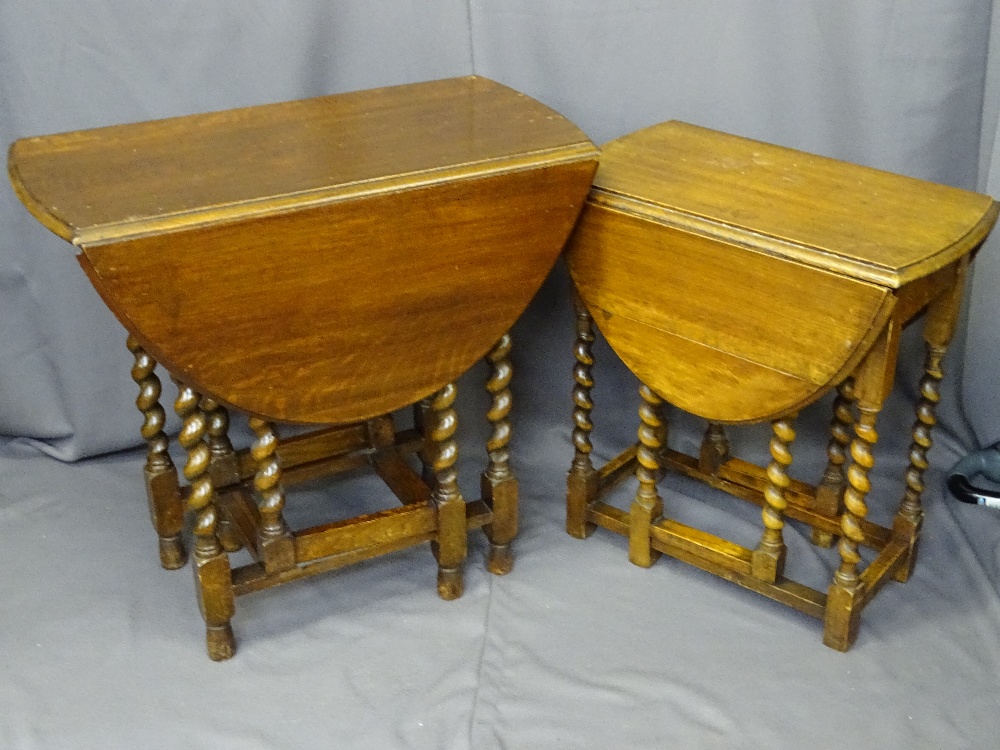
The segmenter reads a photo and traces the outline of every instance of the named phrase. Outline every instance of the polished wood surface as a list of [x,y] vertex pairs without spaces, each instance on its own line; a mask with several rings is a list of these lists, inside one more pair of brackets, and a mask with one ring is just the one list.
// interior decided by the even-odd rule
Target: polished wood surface
[[601,163],[591,201],[648,217],[663,224],[757,248],[761,252],[893,288],[942,268],[979,245],[995,221],[997,209],[991,197],[724,133],[673,120],[624,136],[602,147]]
[[[567,260],[575,285],[611,346],[636,375],[671,403],[714,422],[749,422],[774,419],[803,407],[843,380],[874,344],[897,304],[934,281],[936,290],[953,274],[955,260],[979,246],[998,214],[991,198],[670,121],[605,145],[592,192],[569,245]],[[904,321],[912,317],[928,300],[924,298],[898,312]]]
[[[512,570],[519,487],[510,463],[512,344],[507,332],[549,273],[583,204],[596,166],[597,150],[574,125],[536,101],[484,78],[468,77],[18,141],[9,152],[9,174],[19,197],[43,224],[78,247],[79,262],[108,306],[128,329],[147,453],[147,492],[164,568],[181,567],[187,555],[181,537],[186,511],[194,526],[193,567],[210,658],[229,659],[237,648],[232,626],[236,597],[430,541],[437,564],[437,593],[446,600],[462,596],[469,530],[483,527],[489,541],[486,569],[499,576]],[[402,505],[307,528],[292,528],[284,516],[292,485],[370,466]],[[489,368],[486,457],[479,498],[466,501],[459,490],[456,391],[453,380],[482,358]],[[169,371],[180,391],[174,408],[183,422],[178,441],[186,453],[183,486],[169,455],[157,364]],[[235,449],[228,436],[229,406],[246,412],[256,439],[249,448]],[[332,424],[283,440],[278,422]],[[414,403],[414,429],[397,430],[389,413]],[[252,561],[233,569],[230,554],[242,550]],[[407,462],[410,453],[420,454],[421,474]]]
[[473,77],[18,141],[10,148],[9,171],[18,193],[39,220],[80,247],[80,261],[104,300],[146,350],[180,379],[228,404],[265,419],[314,423],[353,423],[403,407],[437,391],[482,357],[526,306],[553,265],[584,200],[596,165],[596,149],[577,128],[548,108],[497,83]]
[[[887,290],[878,286],[669,227],[593,203],[587,207],[572,238],[567,259],[573,280],[610,345],[637,376],[676,406],[715,422],[748,422],[773,418],[816,399],[856,365],[890,315],[894,303]],[[812,299],[826,299],[830,303],[817,310]],[[669,368],[659,368],[661,360],[675,363]],[[757,395],[752,401],[745,398],[748,389]]]
[[66,133],[21,139],[9,148],[9,171],[13,185],[34,215],[52,231],[84,248],[138,236],[255,217],[382,192],[432,185],[457,177],[508,171],[542,162],[594,160],[595,148],[572,123],[530,97],[484,78],[471,76]]
[[[578,293],[573,401],[575,454],[567,481],[567,532],[584,538],[598,525],[628,537],[630,561],[645,568],[665,553],[823,620],[825,645],[846,651],[857,636],[862,609],[889,580],[906,581],[913,569],[923,517],[921,498],[944,354],[957,323],[969,262],[997,218],[998,208],[991,198],[675,123],[665,123],[608,144],[586,208],[570,242],[567,261]],[[889,529],[868,521],[878,440],[877,417],[892,388],[902,329],[924,313],[925,362],[903,496]],[[639,441],[600,469],[591,463],[593,325],[641,381]],[[676,472],[762,506],[762,534],[753,549],[667,519],[657,485],[664,473]],[[815,486],[790,478],[797,411],[837,387],[825,472]],[[836,538],[839,564],[826,593],[786,578],[784,529],[789,519],[809,525],[815,545],[829,548]],[[771,421],[770,463],[765,470],[732,456],[722,423]],[[709,420],[699,456],[689,456],[667,446],[661,399]],[[640,487],[628,514],[601,501],[603,493],[632,470]],[[865,567],[861,547],[874,548],[875,558]]]

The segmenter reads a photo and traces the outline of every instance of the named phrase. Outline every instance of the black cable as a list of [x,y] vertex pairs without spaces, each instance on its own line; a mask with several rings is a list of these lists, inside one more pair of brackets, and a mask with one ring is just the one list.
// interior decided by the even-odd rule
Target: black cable
[[984,505],[991,507],[1000,508],[1000,493],[977,487],[970,482],[967,477],[960,474],[951,474],[947,480],[947,487],[955,498],[966,503]]

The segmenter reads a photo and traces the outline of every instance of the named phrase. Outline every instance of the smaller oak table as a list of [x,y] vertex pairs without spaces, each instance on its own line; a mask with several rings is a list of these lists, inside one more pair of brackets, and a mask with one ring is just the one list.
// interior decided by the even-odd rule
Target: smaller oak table
[[[845,651],[855,639],[861,609],[891,577],[904,582],[912,570],[922,518],[921,497],[943,358],[955,326],[969,262],[996,220],[998,207],[989,197],[782,148],[678,122],[666,122],[607,143],[585,210],[570,242],[567,261],[578,295],[575,382],[575,456],[568,480],[567,531],[582,539],[598,525],[628,536],[630,561],[647,567],[663,552],[824,620],[824,643]],[[901,329],[923,313],[926,356],[904,494],[891,529],[867,521],[876,418],[892,386]],[[617,354],[642,382],[638,443],[598,470],[590,459],[593,322]],[[666,518],[656,484],[666,468],[763,506],[763,534],[752,550]],[[796,412],[837,388],[827,470],[816,486],[788,478]],[[785,517],[811,525],[814,543],[828,547],[837,536],[840,564],[826,593],[785,578]],[[771,461],[766,470],[731,456],[723,425],[766,421],[772,422]],[[663,400],[709,421],[699,457],[668,448]],[[601,501],[602,491],[634,469],[640,485],[629,513]],[[878,551],[872,563],[861,571],[860,544]]]
[[[78,260],[103,299],[128,331],[148,450],[146,486],[165,568],[184,565],[182,498],[194,518],[194,569],[211,659],[232,656],[234,597],[431,540],[438,561],[438,592],[446,600],[460,596],[468,529],[484,527],[491,543],[488,569],[499,574],[510,571],[517,523],[517,484],[508,462],[511,365],[509,329],[550,272],[582,206],[596,166],[596,148],[572,123],[529,97],[483,78],[467,77],[28,139],[12,144],[9,174],[19,197],[41,223],[77,247]],[[285,485],[370,464],[401,502],[401,506],[296,532],[284,521]],[[455,379],[485,356],[490,361],[490,435],[480,501],[464,502],[457,485]],[[156,362],[176,379],[187,487],[181,488],[168,452]],[[228,407],[247,413],[258,439],[249,450],[234,451],[227,435]],[[274,422],[333,425],[278,442]],[[415,429],[397,431],[390,413],[415,403]],[[227,553],[245,546],[255,562],[232,571]],[[420,474],[404,458],[415,451],[423,460]]]

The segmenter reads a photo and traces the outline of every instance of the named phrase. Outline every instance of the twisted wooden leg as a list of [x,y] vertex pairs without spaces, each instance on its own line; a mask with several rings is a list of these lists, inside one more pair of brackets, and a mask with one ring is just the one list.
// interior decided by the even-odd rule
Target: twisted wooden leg
[[[828,464],[816,491],[814,509],[830,517],[839,515],[842,511],[842,499],[846,484],[846,476],[844,470],[848,447],[851,440],[851,431],[854,423],[853,406],[855,399],[853,379],[848,377],[839,387],[833,406],[834,415],[831,424],[831,438],[827,446]],[[813,528],[812,539],[814,544],[824,547],[831,547],[834,537],[832,533]]]
[[161,395],[161,383],[155,372],[156,362],[143,348],[134,336],[128,335],[127,346],[135,360],[131,370],[131,376],[140,389],[135,403],[144,418],[141,433],[148,446],[144,473],[147,496],[152,523],[159,539],[159,554],[162,567],[166,569],[178,569],[186,564],[187,554],[181,537],[184,521],[183,505],[176,468],[168,452],[169,440],[163,430],[165,422],[165,412],[159,400]]
[[178,382],[178,397],[174,408],[183,422],[178,440],[188,453],[183,473],[191,486],[187,502],[188,510],[195,516],[193,566],[200,609],[206,624],[208,656],[215,661],[231,658],[235,651],[235,643],[230,621],[235,611],[230,564],[216,536],[217,513],[213,499],[213,483],[209,473],[210,451],[204,439],[206,432],[206,418],[199,405],[201,396],[188,386]]
[[456,465],[458,457],[458,446],[453,438],[457,428],[457,415],[453,407],[457,392],[455,384],[448,384],[433,396],[431,403],[431,409],[434,417],[430,437],[433,449],[433,467],[435,474],[435,484],[432,494],[432,500],[437,510],[437,541],[432,546],[438,562],[438,595],[447,600],[459,598],[463,592],[463,577],[462,568],[467,552],[466,506],[458,487]]
[[598,476],[591,459],[592,445],[590,436],[593,426],[590,416],[593,406],[591,391],[594,384],[592,369],[594,362],[592,347],[595,338],[592,318],[580,298],[575,298],[576,334],[574,349],[575,363],[573,372],[575,384],[573,389],[574,417],[573,439],[574,457],[567,479],[567,514],[566,531],[572,536],[582,539],[592,534],[596,526],[586,520],[589,507],[597,500]]
[[640,387],[640,394],[643,402],[639,410],[641,424],[638,430],[639,446],[637,454],[638,466],[636,474],[639,484],[636,497],[631,506],[629,516],[629,560],[640,567],[650,567],[661,554],[651,548],[651,526],[662,515],[663,505],[656,486],[660,468],[661,438],[663,434],[662,399],[644,384]]
[[788,503],[783,491],[791,484],[786,470],[792,461],[790,446],[795,438],[792,419],[785,417],[772,422],[773,437],[770,442],[770,451],[772,459],[767,469],[768,484],[764,493],[766,504],[762,511],[762,517],[765,528],[761,540],[751,557],[751,573],[759,579],[773,584],[782,575],[786,551],[782,530],[785,525],[783,515]]
[[840,539],[838,546],[841,562],[829,589],[824,618],[824,643],[834,649],[846,651],[856,638],[865,593],[858,569],[861,559],[858,546],[865,540],[862,524],[868,513],[866,499],[870,489],[869,473],[874,465],[873,449],[878,437],[875,428],[878,414],[892,387],[901,330],[900,321],[890,320],[889,324],[854,373],[854,392],[858,413],[850,448],[851,462],[847,470],[847,485],[843,497],[844,510],[840,519]]
[[958,264],[951,286],[929,306],[924,327],[924,336],[926,348],[925,373],[920,382],[921,397],[916,408],[916,420],[913,427],[908,468],[905,477],[907,487],[893,523],[893,540],[908,545],[907,557],[895,574],[896,581],[904,582],[909,579],[916,561],[919,536],[923,519],[922,496],[924,488],[923,475],[928,466],[928,452],[932,445],[932,430],[936,422],[935,409],[940,399],[939,386],[943,377],[942,362],[953,335],[958,319],[962,295],[968,270],[968,255]]
[[[240,483],[240,479],[236,453],[228,436],[229,420],[228,411],[214,399],[202,396],[201,407],[206,416],[210,457],[209,471],[215,488],[226,487]],[[242,543],[234,527],[224,513],[220,513],[217,526],[217,535],[225,551],[230,553],[235,552],[242,548]]]
[[517,534],[518,518],[518,483],[510,467],[508,446],[511,438],[511,428],[509,416],[513,403],[509,386],[512,376],[512,369],[509,357],[512,344],[510,334],[504,334],[486,357],[492,369],[485,388],[492,395],[492,404],[486,416],[492,427],[492,433],[487,443],[488,467],[481,477],[481,491],[483,499],[493,511],[493,521],[484,528],[490,543],[487,564],[488,571],[497,575],[509,574],[513,566],[512,543]]
[[252,416],[249,423],[257,438],[251,448],[251,454],[257,465],[257,470],[254,479],[254,487],[260,497],[258,506],[260,513],[259,546],[266,573],[274,573],[289,570],[295,566],[295,555],[293,537],[283,517],[285,497],[281,481],[281,469],[277,454],[277,437],[271,423]]
[[718,473],[720,465],[729,458],[730,445],[723,426],[709,422],[701,445],[699,457],[699,469],[703,472],[714,475]]
[[923,475],[929,464],[927,454],[932,445],[932,430],[936,422],[935,409],[940,399],[939,385],[943,377],[941,364],[946,351],[946,347],[928,343],[926,347],[925,373],[920,382],[921,397],[916,406],[917,417],[912,430],[912,442],[909,453],[909,465],[905,475],[906,489],[893,523],[893,537],[907,543],[909,547],[905,563],[896,571],[895,578],[901,582],[907,581],[912,573],[916,559],[919,535],[924,515],[921,499],[925,488]]
[[847,472],[848,485],[844,495],[845,511],[841,518],[841,538],[838,544],[841,562],[829,591],[824,631],[824,644],[845,652],[856,638],[860,615],[859,597],[861,593],[858,567],[861,560],[858,547],[865,538],[860,524],[868,514],[866,498],[870,490],[869,473],[874,464],[872,449],[877,441],[875,425],[879,409],[861,405],[859,418],[854,427],[855,435],[850,447],[852,462]]

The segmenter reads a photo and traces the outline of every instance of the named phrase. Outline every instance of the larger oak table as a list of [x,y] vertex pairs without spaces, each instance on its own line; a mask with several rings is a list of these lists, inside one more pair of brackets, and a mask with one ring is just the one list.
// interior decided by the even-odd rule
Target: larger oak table
[[[468,528],[485,527],[491,546],[488,567],[494,573],[508,572],[517,521],[517,484],[509,465],[511,347],[508,330],[544,281],[577,217],[596,167],[596,150],[581,131],[548,107],[488,79],[468,77],[27,139],[9,149],[9,175],[20,199],[40,222],[76,247],[80,264],[107,305],[128,331],[147,444],[146,485],[165,568],[184,565],[182,498],[194,519],[193,565],[211,659],[232,656],[235,596],[431,540],[438,564],[438,591],[444,599],[460,596]],[[374,467],[403,505],[295,532],[284,520],[285,485],[363,465]],[[481,499],[465,503],[458,487],[454,380],[485,356],[490,363],[491,425]],[[169,453],[156,362],[176,379],[187,487],[181,487]],[[249,450],[235,451],[227,435],[229,408],[248,414],[257,439]],[[279,442],[275,422],[325,426]],[[415,404],[414,429],[396,430],[391,413]],[[245,546],[255,560],[232,571],[227,553]],[[420,473],[405,458],[416,451],[423,463]]]
[[[823,620],[824,642],[845,651],[855,638],[861,610],[888,580],[906,581],[913,568],[922,518],[921,498],[944,354],[954,331],[969,262],[997,219],[998,206],[990,197],[854,165],[677,122],[667,122],[605,144],[593,188],[568,249],[569,270],[578,292],[575,384],[575,456],[568,479],[567,531],[585,538],[597,525],[628,536],[630,561],[646,568],[663,552]],[[926,358],[903,496],[890,529],[867,520],[876,418],[892,387],[902,328],[923,314]],[[600,469],[592,465],[591,451],[594,322],[615,352],[641,381],[638,442]],[[762,506],[763,533],[753,549],[664,517],[657,485],[663,470],[673,471]],[[796,413],[833,389],[837,391],[826,472],[815,486],[788,477]],[[814,542],[827,547],[838,537],[839,565],[826,592],[785,577],[785,517],[810,525]],[[731,456],[723,424],[772,423],[771,463],[764,469]],[[668,448],[664,401],[707,420],[708,426],[698,457]],[[640,486],[628,513],[601,499],[610,487],[634,469]],[[861,545],[874,549],[875,557],[862,571]]]

